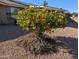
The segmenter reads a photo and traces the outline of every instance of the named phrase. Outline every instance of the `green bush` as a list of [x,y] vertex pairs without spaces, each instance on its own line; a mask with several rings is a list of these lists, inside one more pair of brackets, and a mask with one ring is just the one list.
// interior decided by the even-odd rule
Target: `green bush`
[[18,24],[25,30],[30,31],[34,31],[38,28],[36,27],[39,27],[39,31],[42,32],[46,31],[47,30],[51,30],[53,28],[65,27],[65,26],[67,22],[66,15],[64,13],[57,11],[53,11],[46,8],[41,8],[43,9],[37,8],[30,8],[28,9],[19,10],[18,13],[17,20],[17,24]]
[[[63,13],[59,11],[55,11],[45,8],[37,8],[33,7],[35,8],[31,8],[20,10],[18,11],[17,22],[17,24],[23,28],[23,29],[28,31],[35,32],[35,35],[36,39],[31,42],[29,41],[30,42],[26,41],[26,42],[21,40],[22,41],[18,41],[22,43],[21,44],[23,44],[26,50],[28,49],[28,51],[29,51],[36,54],[42,53],[43,55],[43,51],[45,53],[46,52],[50,52],[48,51],[52,52],[49,50],[53,50],[55,53],[55,51],[57,47],[56,41],[50,38],[45,36],[43,33],[43,32],[48,31],[50,34],[52,30],[52,28],[61,28],[65,27],[65,26],[67,23],[67,21],[65,13]],[[51,40],[53,41],[50,41]],[[24,45],[23,43],[24,42]]]

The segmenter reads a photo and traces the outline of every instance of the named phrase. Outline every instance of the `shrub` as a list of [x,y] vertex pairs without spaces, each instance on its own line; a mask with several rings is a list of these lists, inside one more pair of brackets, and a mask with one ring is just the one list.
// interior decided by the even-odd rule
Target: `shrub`
[[[37,39],[34,41],[30,43],[31,42],[27,42],[24,46],[26,47],[29,46],[30,47],[29,51],[31,49],[31,51],[36,53],[36,52],[40,51],[40,52],[45,50],[46,48],[48,50],[49,49],[48,46],[52,47],[50,49],[50,50],[54,50],[56,46],[56,44],[55,39],[54,41],[50,41],[51,38],[45,38],[44,34],[42,34],[46,31],[48,31],[50,34],[52,32],[52,28],[56,29],[57,28],[64,28],[67,23],[67,21],[65,13],[63,13],[59,11],[55,10],[57,11],[55,11],[45,8],[39,8],[33,7],[35,8],[31,8],[20,10],[18,11],[17,22],[17,24],[23,28],[23,29],[28,31],[35,32],[36,36]],[[54,43],[55,43],[55,44],[51,44],[51,42]],[[29,45],[26,44],[29,43]],[[37,43],[35,43],[36,41]],[[38,43],[38,45],[36,44]],[[30,48],[32,47],[32,49]]]
[[58,11],[53,11],[46,8],[38,9],[40,8],[28,8],[30,9],[25,10],[27,9],[19,10],[18,13],[17,20],[17,24],[18,24],[24,29],[28,31],[36,31],[37,28],[39,28],[39,31],[42,32],[46,31],[47,30],[52,30],[52,28],[66,27],[65,26],[67,22],[66,17],[66,15],[65,14]]

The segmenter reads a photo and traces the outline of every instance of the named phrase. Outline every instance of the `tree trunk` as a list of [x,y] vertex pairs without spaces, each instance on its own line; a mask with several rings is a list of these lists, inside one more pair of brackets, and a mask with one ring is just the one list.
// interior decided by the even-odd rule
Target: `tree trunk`
[[45,37],[47,36],[43,34],[39,29],[39,27],[37,27],[35,31],[35,38],[37,38],[32,41],[26,41],[28,42],[23,41],[25,42],[24,45],[25,50],[31,52],[33,54],[37,54],[35,55],[42,54],[46,54],[51,53],[56,51],[57,45],[55,41],[56,40],[54,40],[49,37]]

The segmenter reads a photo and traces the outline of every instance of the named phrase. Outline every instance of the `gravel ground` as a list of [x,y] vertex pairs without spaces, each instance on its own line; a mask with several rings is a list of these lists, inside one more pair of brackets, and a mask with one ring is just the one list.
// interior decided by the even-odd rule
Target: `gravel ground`
[[[77,59],[77,57],[75,56],[75,51],[76,51],[76,49],[71,51],[71,49],[69,49],[66,47],[64,48],[62,46],[59,46],[59,52],[56,53],[53,53],[48,55],[42,55],[41,57],[40,55],[36,56],[28,53],[26,54],[25,50],[22,47],[16,46],[16,40],[6,41],[5,42],[2,42],[0,43],[0,59]],[[70,54],[70,52],[73,52],[73,54],[72,53]],[[70,51],[70,52],[69,51]]]
[[59,51],[57,53],[53,53],[48,55],[40,55],[36,56],[25,52],[25,50],[23,48],[16,45],[16,40],[21,37],[25,37],[27,39],[28,38],[27,35],[28,32],[26,33],[16,26],[12,26],[11,24],[11,26],[7,25],[3,25],[5,26],[0,26],[0,59],[78,59],[77,53],[78,49],[77,51],[78,45],[78,37],[77,39],[78,35],[77,37],[78,28],[71,26],[72,27],[68,26],[66,28],[62,29],[60,27],[58,30],[57,28],[53,34],[52,32],[50,36],[52,37],[56,37],[55,38],[59,44]]

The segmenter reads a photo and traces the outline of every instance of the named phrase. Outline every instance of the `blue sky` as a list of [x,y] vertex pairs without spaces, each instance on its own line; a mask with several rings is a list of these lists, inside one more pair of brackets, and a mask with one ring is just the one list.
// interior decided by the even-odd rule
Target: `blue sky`
[[[69,11],[70,12],[78,12],[78,0],[45,0],[47,1],[49,6],[60,8],[62,8]],[[42,4],[44,0],[17,0],[21,2],[36,4],[37,5],[42,5]]]

